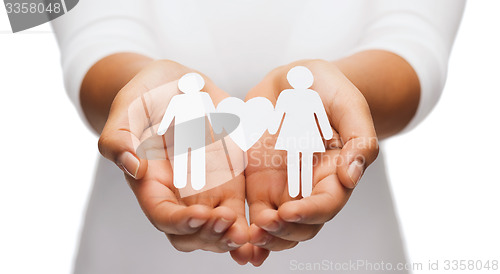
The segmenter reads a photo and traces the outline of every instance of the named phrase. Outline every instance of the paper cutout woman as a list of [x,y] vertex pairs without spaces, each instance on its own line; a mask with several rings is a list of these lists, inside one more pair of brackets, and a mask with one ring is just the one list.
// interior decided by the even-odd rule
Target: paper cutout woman
[[[275,117],[270,125],[269,132],[275,135],[283,119],[283,121],[275,147],[276,150],[287,150],[287,171],[289,195],[294,198],[299,194],[300,188],[300,177],[302,182],[302,197],[311,196],[312,187],[313,152],[325,152],[324,144],[319,130],[320,128],[324,138],[329,141],[333,136],[333,132],[331,127],[321,99],[318,93],[310,89],[314,81],[314,78],[310,70],[302,66],[298,66],[291,69],[287,76],[288,81],[293,88],[281,92],[277,100],[275,111]],[[318,125],[316,122],[317,117]]]
[[203,77],[196,73],[188,73],[181,78],[178,83],[178,89],[185,94],[176,95],[171,99],[158,129],[157,134],[162,136],[166,132],[170,124],[175,116],[174,137],[174,161],[173,180],[175,188],[181,188],[185,187],[187,183],[188,165],[188,156],[189,150],[191,155],[191,185],[194,190],[200,190],[206,185],[205,134],[205,115],[210,120],[210,113],[215,112],[215,107],[208,93],[201,91],[205,84]]

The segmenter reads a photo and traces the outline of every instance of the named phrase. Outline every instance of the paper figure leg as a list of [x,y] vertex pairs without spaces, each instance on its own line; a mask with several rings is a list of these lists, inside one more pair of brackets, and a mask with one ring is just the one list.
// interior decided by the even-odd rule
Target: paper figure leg
[[203,146],[202,148],[196,149],[191,151],[191,181],[192,187],[194,190],[198,190],[202,189],[205,185],[206,181],[206,176],[205,153],[205,149]]
[[312,175],[313,167],[313,153],[302,153],[301,168],[301,179],[302,195],[303,197],[307,197],[311,195],[312,189],[312,185],[313,173]]
[[173,174],[174,182],[174,186],[177,188],[183,188],[186,186],[187,182],[188,153],[186,152],[174,156],[174,170]]
[[300,183],[299,179],[300,173],[299,153],[295,152],[288,152],[287,155],[287,166],[288,188],[290,197],[295,197],[299,194],[300,188]]

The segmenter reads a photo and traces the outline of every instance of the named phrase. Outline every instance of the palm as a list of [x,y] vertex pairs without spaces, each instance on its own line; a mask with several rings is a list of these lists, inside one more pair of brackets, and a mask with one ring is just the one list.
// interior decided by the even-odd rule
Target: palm
[[[248,165],[245,171],[247,199],[249,204],[251,228],[251,242],[262,246],[269,250],[275,251],[294,247],[299,241],[311,238],[321,229],[323,222],[307,224],[290,223],[286,224],[282,217],[287,217],[291,220],[299,213],[300,203],[291,202],[301,200],[301,196],[291,198],[288,190],[286,156],[286,151],[273,150],[277,135],[266,134],[248,153]],[[316,199],[323,199],[332,193],[336,195],[335,200],[346,202],[351,192],[343,187],[336,174],[336,158],[339,154],[341,148],[329,147],[325,153],[317,154],[316,160],[313,164],[313,190],[310,197],[304,199],[314,203]],[[261,228],[269,225],[273,222],[278,222],[282,229],[304,230],[296,236],[287,236],[288,232],[282,232],[283,235],[271,233]]]
[[[301,199],[301,195],[292,199],[289,195],[287,180],[286,152],[273,150],[268,148],[263,148],[267,145],[260,144],[250,150],[248,154],[249,161],[245,174],[246,178],[247,194],[248,201],[250,205],[250,216],[252,222],[257,217],[260,207],[265,205],[269,208],[273,208],[277,209],[287,202]],[[314,175],[312,196],[320,194],[331,184],[340,184],[336,175],[335,162],[336,157],[339,155],[340,148],[330,148],[317,159],[313,166],[313,173]],[[267,139],[270,145],[274,144],[276,137],[268,134],[262,138]],[[274,160],[276,164],[265,162],[265,158]]]

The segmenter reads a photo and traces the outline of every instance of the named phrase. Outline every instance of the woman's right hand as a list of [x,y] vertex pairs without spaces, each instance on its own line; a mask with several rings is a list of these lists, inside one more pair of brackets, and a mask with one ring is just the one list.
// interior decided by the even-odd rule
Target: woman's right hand
[[[166,139],[155,134],[164,112],[171,98],[178,93],[177,80],[193,70],[172,61],[155,61],[144,68],[117,94],[112,104],[108,118],[99,140],[99,149],[102,155],[113,162],[124,171],[126,179],[134,193],[143,211],[155,227],[166,234],[173,246],[178,250],[187,252],[199,249],[217,252],[231,251],[232,257],[240,264],[246,264],[252,256],[252,246],[248,243],[248,226],[245,216],[245,181],[243,173],[237,174],[229,181],[205,191],[184,198],[174,186],[172,168],[166,149],[168,145]],[[203,91],[209,93],[215,105],[228,95],[204,76],[206,83]],[[220,146],[214,146],[207,150],[207,159],[213,153],[212,161],[207,161],[207,173],[216,173],[225,172],[215,168],[211,169],[209,165],[217,165],[217,158],[226,161],[226,157],[215,157],[217,153],[224,149]],[[141,145],[145,153],[141,157],[137,152]]]

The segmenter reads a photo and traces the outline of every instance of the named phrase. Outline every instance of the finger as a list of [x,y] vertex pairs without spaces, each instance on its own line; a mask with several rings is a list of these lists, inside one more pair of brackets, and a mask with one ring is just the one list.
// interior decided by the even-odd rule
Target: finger
[[220,253],[229,251],[240,247],[244,243],[237,245],[227,239],[227,235],[225,233],[235,222],[237,217],[235,212],[231,209],[223,206],[212,209],[211,217],[203,227],[197,233],[186,235],[169,235],[169,238],[172,243],[177,248],[184,251],[190,251],[198,249]]
[[214,191],[220,191],[221,198],[218,208],[224,208],[231,211],[235,216],[235,222],[228,228],[223,237],[222,242],[227,245],[232,249],[237,248],[247,243],[249,238],[248,233],[248,223],[246,219],[245,208],[245,179],[243,175],[239,175],[234,179],[228,182],[224,187],[220,186],[214,189]]
[[253,254],[253,247],[254,246],[249,243],[247,243],[242,246],[234,250],[230,251],[231,256],[238,264],[243,265],[247,264],[252,258]]
[[169,234],[165,233],[168,239],[172,245],[177,251],[184,252],[191,252],[197,250],[202,249],[206,245],[202,242],[195,239],[194,241],[192,237],[187,237],[191,235],[179,235]]
[[292,241],[305,241],[313,238],[320,230],[323,224],[303,224],[291,222],[287,222],[280,218],[277,210],[268,209],[261,212],[259,216],[255,219],[255,224],[266,231],[270,234],[274,236],[285,240]]
[[250,243],[256,246],[272,251],[279,251],[292,248],[298,244],[298,242],[285,240],[274,236],[270,234],[261,228],[254,224],[252,224],[249,229],[250,239]]
[[[188,252],[200,249],[220,253],[235,249],[227,245],[226,241],[220,241],[225,231],[236,219],[235,213],[226,208],[220,208],[217,210],[215,209],[211,210],[211,217],[203,223],[200,221],[196,221],[193,223],[187,223],[187,228],[185,221],[180,218],[173,217],[172,221],[178,221],[176,225],[177,231],[185,232],[183,233],[175,233],[167,234],[167,236],[174,247],[179,251]],[[195,216],[189,220],[198,220],[198,216]],[[202,205],[193,205],[188,207],[197,207]]]
[[141,207],[154,226],[165,233],[174,234],[191,234],[199,230],[202,225],[210,218],[211,208],[204,205],[196,205],[186,206],[180,203],[175,194],[168,186],[173,184],[163,178],[172,178],[170,164],[166,161],[155,161],[151,163],[151,167],[155,172],[152,174],[148,173],[146,178],[138,181],[132,180],[130,185]]
[[332,219],[342,208],[346,203],[352,192],[352,190],[346,188],[341,184],[338,181],[334,173],[326,177],[316,184],[314,188],[311,196],[299,200],[289,201],[281,205],[278,210],[279,217],[288,222],[292,222],[306,224],[322,224]]
[[251,245],[253,249],[252,255],[253,255],[250,261],[255,267],[258,267],[262,265],[265,260],[266,260],[270,253],[270,251],[266,249],[259,247]]
[[162,231],[169,234],[174,234],[178,235],[191,234],[199,230],[206,222],[210,214],[210,210],[208,207],[201,205],[192,205],[187,207],[185,206],[176,204],[169,201],[165,201],[156,206],[156,208],[152,211],[151,215],[156,226]]
[[275,105],[278,96],[281,91],[279,86],[271,75],[267,75],[264,79],[251,89],[247,94],[245,100],[249,100],[255,97],[264,97],[268,99]]
[[230,249],[234,249],[239,247],[249,242],[249,238],[250,238],[248,230],[249,227],[245,216],[238,216],[236,221],[229,229],[226,233],[223,238],[223,242],[228,245]]
[[275,210],[276,208],[268,201],[253,201],[249,203],[249,211],[250,223],[254,223],[257,217],[259,216],[262,211],[269,210]]
[[200,229],[199,234],[200,239],[208,243],[213,242],[220,240],[227,230],[233,225],[237,218],[236,214],[232,209],[222,206],[221,206],[212,210],[210,218],[204,226]]
[[233,249],[227,245],[223,244],[216,244],[213,242],[208,242],[200,237],[198,232],[194,234],[182,235],[166,234],[171,243],[177,250],[185,252],[189,252],[200,249],[201,250],[213,252],[218,253],[222,253],[227,252]]

